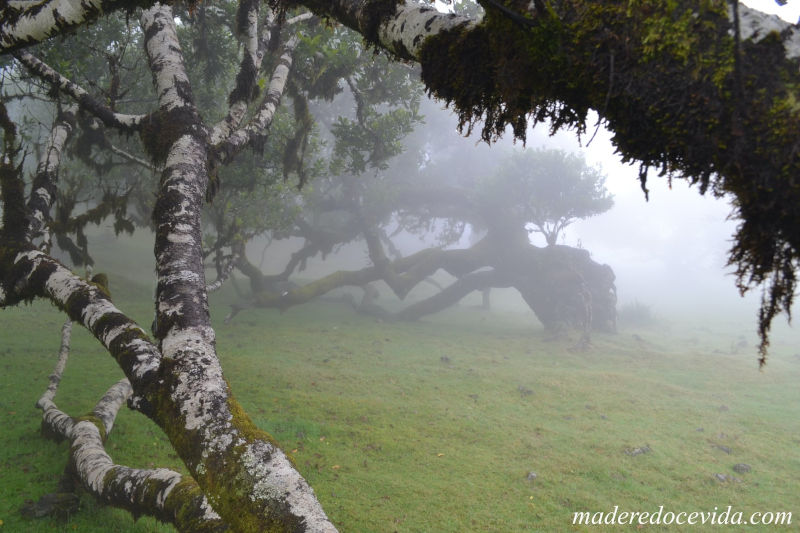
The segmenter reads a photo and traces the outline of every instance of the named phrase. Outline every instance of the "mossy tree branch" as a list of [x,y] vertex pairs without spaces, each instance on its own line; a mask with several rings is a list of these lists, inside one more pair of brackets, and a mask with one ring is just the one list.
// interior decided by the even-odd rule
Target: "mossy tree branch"
[[227,530],[227,526],[211,508],[196,483],[176,472],[165,469],[142,470],[115,464],[105,450],[105,443],[111,432],[118,412],[122,405],[132,394],[130,383],[124,379],[113,385],[87,415],[77,418],[71,417],[59,409],[54,399],[70,353],[71,322],[67,321],[62,329],[62,339],[58,359],[47,389],[36,404],[42,411],[42,428],[44,433],[57,440],[67,440],[70,444],[70,473],[78,478],[85,489],[95,498],[105,504],[126,509],[138,515],[146,514],[175,525],[180,531],[219,532]]
[[215,346],[215,335],[210,323],[202,254],[200,215],[207,185],[209,152],[208,130],[195,107],[178,40],[172,10],[166,6],[158,6],[144,12],[141,21],[148,58],[159,100],[159,113],[171,117],[172,131],[160,139],[166,161],[153,217],[156,228],[156,323],[154,328],[163,356],[160,372],[161,384],[151,405],[150,415],[165,432],[213,507],[234,530],[335,531],[309,486],[268,434],[256,428],[233,397],[223,376]]

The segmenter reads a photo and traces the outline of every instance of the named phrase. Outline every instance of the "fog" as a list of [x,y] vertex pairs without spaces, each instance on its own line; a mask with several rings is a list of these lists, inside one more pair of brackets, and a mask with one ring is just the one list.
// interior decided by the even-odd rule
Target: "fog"
[[[606,176],[606,187],[614,196],[614,207],[604,214],[575,222],[564,231],[558,243],[588,250],[595,261],[610,265],[615,272],[619,307],[635,302],[646,305],[664,323],[715,322],[746,336],[753,346],[756,342],[756,328],[761,288],[756,287],[742,297],[726,258],[737,221],[730,218],[731,208],[727,198],[716,198],[710,193],[702,195],[678,176],[670,182],[653,170],[648,177],[649,201],[640,188],[637,164],[622,164],[611,142],[612,134],[600,124],[596,129],[596,116],[590,116],[586,132],[579,139],[574,131],[561,131],[551,136],[545,124],[529,130],[525,148],[547,147],[583,153],[588,164],[599,166]],[[456,118],[438,102],[427,100],[420,107],[426,121],[409,136],[408,145],[432,146],[422,166],[438,169],[430,178],[447,182],[466,174],[476,175],[496,173],[499,161],[510,152],[524,150],[523,144],[507,135],[489,147],[477,135],[463,136],[456,131]],[[370,265],[365,245],[357,243],[343,246],[323,261],[319,255],[309,261],[306,269],[296,275],[301,281],[312,280],[338,269],[357,269]],[[302,240],[275,241],[265,253],[266,240],[256,238],[248,244],[248,257],[266,274],[278,273],[283,269],[290,254],[302,246]],[[776,13],[789,20],[797,20],[800,10],[797,1],[781,7],[774,2],[750,0],[744,3],[761,10]],[[394,245],[405,255],[438,243],[402,232],[393,236]],[[511,289],[497,292],[497,304],[502,308],[531,313],[519,295]],[[776,345],[795,341],[795,335],[782,315],[774,324]],[[455,246],[466,247],[473,243],[475,236],[468,227],[462,238]],[[428,292],[422,285],[407,298],[412,302]],[[539,246],[545,245],[542,235],[531,234],[531,242]],[[390,170],[405,158],[414,155],[402,154],[390,162]],[[472,295],[464,304],[474,304],[480,296]]]
[[[608,212],[590,219],[579,221],[565,231],[565,243],[574,246],[578,244],[591,251],[597,261],[610,264],[615,270],[620,303],[638,300],[670,314],[685,313],[687,308],[700,315],[715,313],[722,309],[734,316],[755,316],[759,301],[758,294],[739,295],[731,267],[727,267],[727,254],[737,222],[729,218],[732,209],[727,199],[702,194],[682,179],[673,179],[671,188],[667,179],[652,170],[648,175],[649,200],[645,199],[638,180],[638,166],[625,165],[614,155],[609,132],[603,128],[584,150],[588,161],[601,165],[607,175],[606,186],[614,194],[615,206]],[[557,143],[580,150],[573,137],[559,133]]]

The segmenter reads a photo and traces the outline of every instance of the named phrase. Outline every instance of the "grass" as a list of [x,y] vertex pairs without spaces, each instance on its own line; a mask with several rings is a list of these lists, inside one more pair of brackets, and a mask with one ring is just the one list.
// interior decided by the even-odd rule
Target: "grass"
[[[294,458],[336,525],[345,532],[465,532],[590,531],[589,527],[571,525],[575,511],[658,511],[722,511],[729,505],[742,512],[791,511],[800,520],[796,488],[800,467],[797,446],[800,441],[800,363],[789,344],[777,344],[765,373],[756,371],[754,350],[730,353],[739,331],[726,326],[656,326],[595,337],[590,352],[571,352],[569,339],[550,341],[530,315],[457,308],[417,323],[385,323],[353,314],[340,304],[321,302],[286,311],[256,310],[241,313],[229,326],[216,322],[219,355],[234,392],[259,426],[269,431]],[[23,502],[53,491],[67,459],[67,446],[44,440],[39,434],[39,414],[33,405],[44,389],[57,353],[62,316],[48,304],[38,303],[0,313],[0,521],[0,531],[171,531],[147,517],[135,522],[124,512],[103,508],[84,496],[80,512],[66,520],[23,520],[18,511]],[[73,416],[85,412],[120,375],[112,360],[84,330],[74,329],[73,354],[56,401]],[[138,467],[179,465],[159,429],[137,414],[123,410],[109,441],[109,451],[118,462]],[[150,287],[111,277],[116,302],[144,325],[152,318]],[[222,317],[231,294],[221,294],[212,303],[216,319]],[[731,469],[736,462],[752,465],[752,472],[738,475]],[[652,451],[632,457],[625,450],[646,446]],[[741,481],[718,482],[714,474],[737,476]],[[680,531],[677,527],[647,526],[650,531]]]

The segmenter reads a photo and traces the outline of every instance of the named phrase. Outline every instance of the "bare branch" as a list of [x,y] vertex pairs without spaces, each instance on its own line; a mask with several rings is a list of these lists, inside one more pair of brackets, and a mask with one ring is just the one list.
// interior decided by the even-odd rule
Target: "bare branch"
[[419,60],[420,51],[427,37],[457,29],[464,30],[475,26],[478,20],[452,14],[441,13],[428,4],[413,2],[404,2],[396,4],[394,12],[371,10],[372,3],[353,0],[338,0],[333,2],[325,0],[306,0],[301,2],[318,15],[330,17],[362,34],[369,42],[379,44],[400,58],[408,60]]
[[116,113],[93,97],[84,89],[74,82],[63,76],[45,63],[26,51],[14,52],[13,56],[32,73],[71,97],[77,102],[79,106],[101,120],[106,126],[113,127],[123,131],[137,130],[146,115],[133,115]]
[[220,289],[224,283],[228,280],[236,265],[239,259],[238,254],[234,254],[229,257],[220,274],[217,279],[206,287],[206,291],[210,293]]
[[226,163],[232,160],[234,156],[247,146],[256,140],[265,136],[270,127],[281,98],[285,90],[288,77],[292,63],[292,54],[299,40],[295,35],[285,45],[278,64],[274,70],[266,93],[259,109],[246,126],[237,130],[215,146],[218,157],[221,163]]
[[256,93],[256,84],[262,61],[274,20],[274,13],[270,10],[263,26],[261,35],[259,35],[258,20],[260,2],[251,0],[240,0],[237,16],[240,25],[245,27],[238,27],[244,47],[244,52],[234,87],[229,96],[229,111],[225,118],[214,126],[210,137],[212,145],[216,145],[226,138],[239,126],[245,115],[249,104],[252,100]]
[[58,409],[54,400],[70,351],[71,322],[67,321],[62,329],[62,340],[57,364],[50,378],[49,386],[36,405],[42,410],[43,426],[51,436],[70,440],[71,472],[79,478],[82,484],[95,498],[106,504],[126,509],[137,514],[147,514],[174,524],[180,531],[221,531],[227,528],[218,515],[213,511],[193,480],[184,478],[178,473],[167,469],[141,470],[114,464],[111,458],[105,451],[104,442],[112,430],[119,409],[132,394],[132,389],[127,379],[123,379],[111,387],[96,405],[90,415],[77,420]]
[[148,161],[138,157],[112,144],[110,146],[111,151],[116,154],[132,163],[139,165],[150,171],[155,172],[159,172],[163,169],[158,168]]
[[283,25],[287,27],[313,18],[314,14],[310,12],[306,12],[286,20]]
[[161,355],[142,329],[134,322],[117,309],[98,287],[80,278],[58,262],[40,251],[30,250],[16,253],[12,258],[0,257],[4,261],[12,262],[0,265],[0,269],[6,277],[0,284],[0,305],[9,306],[32,297],[45,297],[67,313],[70,318],[86,327],[115,358],[127,377],[136,385],[144,385],[154,378],[160,362]]
[[54,370],[49,377],[49,386],[35,405],[39,408],[45,410],[52,404],[63,374],[70,351],[70,345],[72,321],[68,319],[62,327],[62,335],[61,346],[59,352],[58,361]]

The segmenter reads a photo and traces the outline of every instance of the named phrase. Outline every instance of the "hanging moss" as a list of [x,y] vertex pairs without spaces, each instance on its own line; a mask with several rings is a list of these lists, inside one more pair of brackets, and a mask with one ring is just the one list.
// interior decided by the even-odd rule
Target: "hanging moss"
[[250,54],[245,53],[241,63],[239,71],[237,74],[234,87],[229,95],[228,100],[229,106],[238,101],[249,102],[255,100],[258,96],[260,91],[257,82],[258,71]]
[[[160,166],[165,163],[170,149],[179,138],[184,135],[194,133],[200,123],[200,119],[195,111],[187,106],[180,106],[167,111],[159,110],[150,114],[142,121],[139,133],[146,152],[156,166]],[[191,101],[191,95],[188,93],[188,101]]]
[[[800,129],[800,75],[797,62],[786,59],[782,36],[774,32],[759,42],[737,43],[725,0],[611,1],[567,0],[532,19],[530,27],[523,27],[488,5],[486,19],[473,30],[457,29],[427,40],[422,53],[423,79],[431,92],[454,106],[465,129],[483,120],[482,137],[491,142],[509,127],[523,141],[528,122],[550,121],[554,129],[570,126],[583,133],[588,109],[596,109],[614,133],[613,142],[624,161],[639,161],[642,186],[646,189],[647,169],[654,168],[669,177],[684,177],[704,191],[733,195],[736,214],[741,220],[730,256],[743,292],[755,284],[768,283],[759,320],[762,355],[767,348],[769,325],[776,314],[790,309],[795,286],[794,272],[800,253],[800,148],[797,133]],[[523,6],[506,1],[508,7],[523,13]]]

